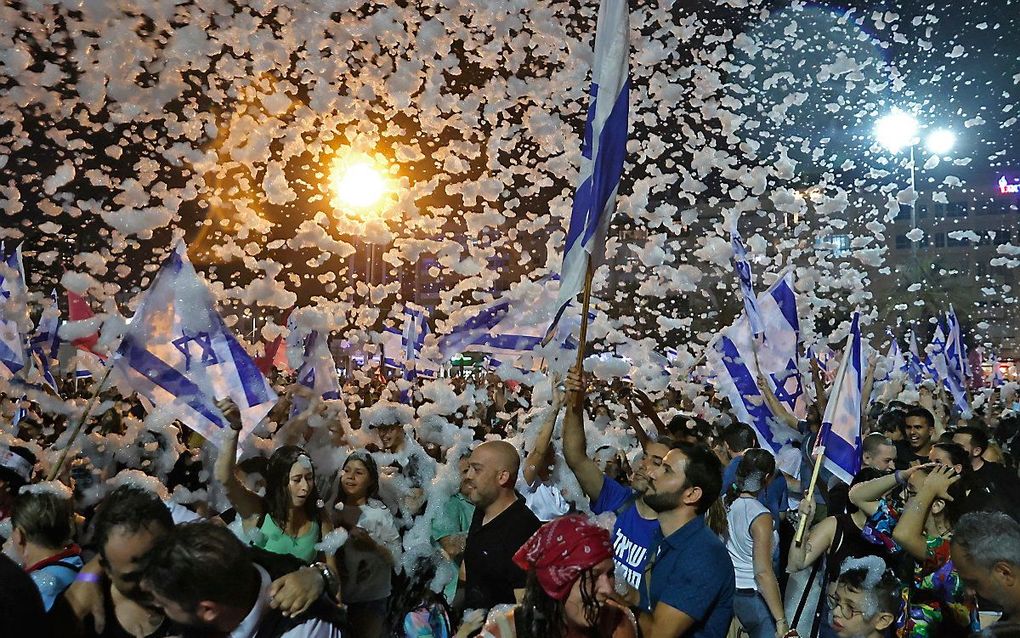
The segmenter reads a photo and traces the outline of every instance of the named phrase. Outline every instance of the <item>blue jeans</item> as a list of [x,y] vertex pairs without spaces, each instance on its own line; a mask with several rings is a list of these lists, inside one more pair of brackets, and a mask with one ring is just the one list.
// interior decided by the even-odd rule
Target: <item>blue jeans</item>
[[758,593],[753,591],[740,590],[735,593],[733,606],[735,615],[743,628],[751,638],[775,638],[776,626],[771,614],[764,600]]

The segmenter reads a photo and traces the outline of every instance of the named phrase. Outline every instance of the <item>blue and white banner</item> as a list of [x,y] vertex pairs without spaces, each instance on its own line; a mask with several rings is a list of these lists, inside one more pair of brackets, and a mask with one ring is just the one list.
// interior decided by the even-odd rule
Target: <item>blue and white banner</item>
[[787,270],[768,290],[758,295],[757,302],[764,329],[764,342],[759,344],[752,333],[747,317],[742,314],[732,325],[721,332],[707,347],[706,362],[714,374],[717,388],[728,399],[738,420],[753,426],[763,447],[776,452],[788,441],[797,436],[797,432],[784,424],[773,415],[765,403],[757,384],[758,368],[775,396],[795,414],[803,416],[803,404],[798,402],[803,393],[803,384],[797,365],[799,334],[797,303],[792,270]]
[[915,386],[920,385],[923,379],[924,365],[920,357],[915,332],[911,329],[909,332],[909,342],[908,363],[907,367],[909,377]]
[[965,351],[962,341],[959,323],[951,305],[947,316],[947,333],[945,351],[946,375],[946,385],[953,397],[955,406],[964,418],[968,418],[972,415],[966,391],[967,367]]
[[[296,379],[298,383],[312,390],[314,394],[325,400],[334,400],[340,398],[340,392],[341,386],[334,358],[330,350],[328,334],[313,329],[305,338],[304,347],[301,364],[296,373]],[[303,407],[296,405],[299,401],[295,400],[295,409],[300,412]]]
[[[526,357],[529,361],[558,356],[565,350],[576,350],[577,345],[571,334],[579,327],[580,317],[573,316],[553,324],[554,332],[546,333],[557,304],[558,279],[554,276],[534,282],[523,280],[497,299],[481,307],[466,307],[454,313],[447,324],[449,332],[438,340],[438,349],[445,359],[464,352],[483,352],[497,354],[497,359],[505,363],[518,357]],[[548,345],[544,345],[549,334],[554,337]],[[589,311],[589,322],[595,317],[594,311]],[[522,366],[530,369],[532,364]]]
[[1005,379],[1001,364],[997,355],[992,358],[992,373],[989,382],[991,388],[997,388],[1001,386],[1005,383]]
[[0,313],[0,379],[10,379],[23,370],[27,364],[28,360],[26,337],[17,317],[24,315],[27,293],[21,254],[21,245],[8,256],[0,246]]
[[31,352],[38,358],[43,379],[55,392],[59,392],[56,381],[52,373],[51,362],[58,360],[58,352],[61,341],[58,336],[59,322],[59,309],[56,290],[54,288],[51,293],[52,305],[44,309],[35,335],[30,341]]
[[[887,329],[887,335],[890,340],[889,347],[885,356],[885,369],[882,378],[875,379],[876,384],[889,382],[895,374],[904,372],[906,368],[898,341],[892,331]],[[872,394],[874,399],[875,393]]]
[[738,224],[739,216],[734,215],[730,232],[734,263],[743,300],[744,311],[750,325],[753,335],[757,338],[764,334],[764,328],[757,305],[756,299],[753,289],[752,275],[745,248],[738,230]]
[[945,355],[945,349],[947,340],[940,321],[936,327],[931,343],[926,350],[924,362],[924,366],[930,375],[936,382],[945,382],[947,378],[947,369]]
[[830,391],[814,454],[824,454],[824,467],[846,484],[850,484],[861,467],[861,431],[860,422],[864,371],[866,367],[866,356],[860,329],[860,311],[853,314],[844,353],[832,387]]
[[629,12],[627,0],[602,0],[599,10],[595,39],[590,100],[582,147],[581,166],[567,234],[560,273],[561,283],[558,299],[558,309],[548,331],[550,341],[557,323],[570,302],[583,290],[589,263],[595,268],[604,248],[607,228],[614,209],[625,159],[628,133],[629,95]]
[[184,244],[179,244],[164,263],[144,297],[124,336],[113,363],[122,383],[161,409],[169,409],[184,423],[215,444],[219,443],[221,430],[228,426],[215,401],[229,396],[240,409],[243,425],[242,433],[247,434],[266,416],[277,400],[276,394],[216,310],[211,292],[197,274],[186,254]]

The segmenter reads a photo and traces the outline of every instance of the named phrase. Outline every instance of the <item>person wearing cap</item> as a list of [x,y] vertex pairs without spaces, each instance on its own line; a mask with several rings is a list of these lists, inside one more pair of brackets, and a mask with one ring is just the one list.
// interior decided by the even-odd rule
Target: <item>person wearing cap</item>
[[527,583],[522,603],[505,612],[495,613],[480,635],[486,638],[540,638],[584,636],[593,635],[616,638],[628,638],[637,636],[636,622],[631,612],[614,601],[614,554],[608,531],[596,525],[583,516],[574,514],[558,518],[542,526],[514,555],[513,562],[527,573]]
[[21,487],[31,482],[32,471],[36,460],[33,454],[26,448],[18,446],[0,448],[0,522],[8,519],[11,515],[15,500]]

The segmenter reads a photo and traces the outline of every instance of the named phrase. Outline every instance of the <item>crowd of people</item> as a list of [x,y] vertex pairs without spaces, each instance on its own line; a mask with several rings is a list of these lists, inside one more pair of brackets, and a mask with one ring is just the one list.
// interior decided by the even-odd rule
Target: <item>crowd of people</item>
[[[889,389],[863,403],[859,471],[849,485],[816,464],[812,452],[822,426],[823,392],[800,420],[766,395],[772,413],[799,433],[777,451],[762,446],[755,428],[731,418],[725,400],[706,386],[698,402],[667,392],[657,401],[622,382],[602,383],[574,368],[559,382],[532,388],[485,374],[401,386],[381,375],[349,385],[342,399],[325,401],[298,384],[281,386],[281,401],[253,432],[243,431],[239,410],[227,399],[219,406],[232,425],[214,445],[177,423],[158,420],[131,397],[106,389],[82,439],[70,441],[67,413],[4,395],[0,447],[0,535],[5,539],[0,578],[0,634],[18,636],[436,637],[561,638],[576,636],[721,638],[739,631],[753,638],[796,636],[850,637],[1020,635],[1020,480],[1013,455],[1020,417],[1011,410],[1015,385],[984,389],[974,418],[955,416],[941,392]],[[68,446],[75,452],[61,466],[53,449]],[[459,407],[446,413],[436,408],[445,402]]]

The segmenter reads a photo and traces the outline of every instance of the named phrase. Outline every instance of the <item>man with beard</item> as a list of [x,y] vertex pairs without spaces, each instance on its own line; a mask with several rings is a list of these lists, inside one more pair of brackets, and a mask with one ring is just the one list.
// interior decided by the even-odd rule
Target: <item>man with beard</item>
[[717,456],[705,447],[685,445],[669,451],[661,466],[651,468],[643,501],[657,514],[661,530],[657,535],[650,572],[640,590],[642,611],[640,622],[643,636],[650,638],[678,638],[683,635],[698,638],[722,638],[727,635],[732,620],[735,589],[735,571],[725,545],[706,525],[704,515],[720,496],[722,481],[722,465]]
[[141,575],[136,581],[170,620],[186,628],[185,636],[229,636],[236,638],[340,638],[339,619],[334,608],[324,605],[314,605],[307,613],[289,618],[271,607],[272,578],[265,569],[253,562],[244,545],[226,527],[200,522],[179,526],[167,533],[141,560]]
[[643,495],[648,486],[648,472],[661,464],[671,445],[662,439],[645,443],[643,460],[632,476],[630,487],[626,487],[601,472],[597,464],[588,455],[583,419],[583,391],[581,373],[575,368],[568,373],[566,384],[566,411],[562,427],[562,442],[565,460],[591,503],[593,514],[612,512],[616,514],[612,538],[616,567],[617,583],[624,582],[629,586],[629,595],[625,596],[630,604],[637,603],[653,537],[659,529],[656,512],[645,503]]

